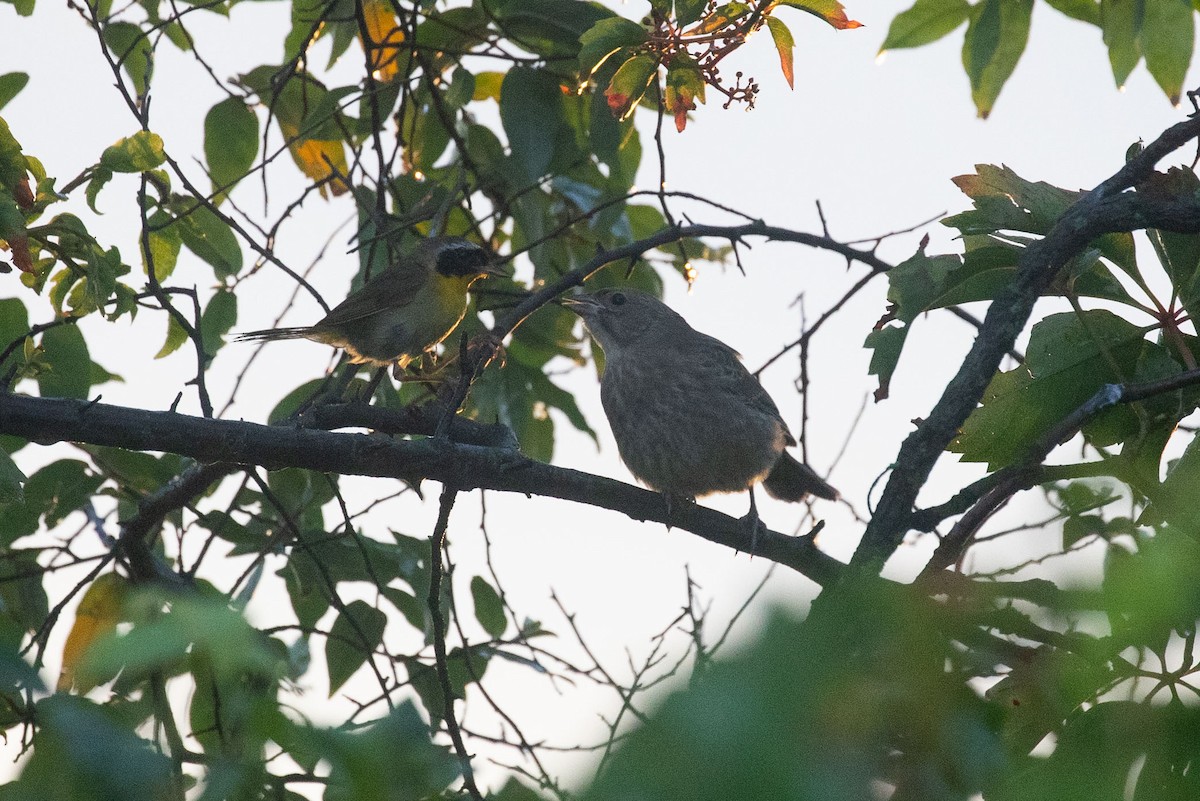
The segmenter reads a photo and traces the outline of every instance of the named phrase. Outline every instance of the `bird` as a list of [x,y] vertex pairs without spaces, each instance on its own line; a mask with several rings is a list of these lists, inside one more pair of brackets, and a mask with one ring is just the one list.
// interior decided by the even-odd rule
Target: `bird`
[[468,290],[474,282],[486,276],[503,276],[502,272],[491,267],[490,253],[479,245],[461,237],[443,236],[424,239],[415,249],[353,292],[318,322],[310,326],[276,328],[240,333],[237,341],[262,341],[303,338],[344,349],[350,356],[351,363],[382,367],[390,364],[400,371],[445,340],[465,316]]
[[718,493],[750,491],[750,511],[742,519],[751,531],[751,550],[755,547],[759,522],[753,488],[759,481],[773,498],[797,503],[809,494],[829,500],[839,499],[839,492],[785,449],[797,443],[769,394],[741,362],[738,352],[718,339],[697,331],[661,300],[637,290],[617,288],[563,298],[562,303],[582,318],[585,327],[603,351],[605,362],[600,397],[622,461],[639,481],[666,497],[669,519],[672,503]]

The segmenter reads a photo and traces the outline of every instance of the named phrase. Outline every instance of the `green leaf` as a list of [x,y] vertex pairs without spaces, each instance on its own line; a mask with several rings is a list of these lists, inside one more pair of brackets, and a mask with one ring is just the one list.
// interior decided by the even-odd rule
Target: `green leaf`
[[894,49],[918,47],[939,40],[957,28],[969,18],[971,7],[967,0],[916,0],[913,6],[899,14],[893,19],[879,53]]
[[179,226],[172,224],[173,218],[163,210],[157,210],[147,218],[147,238],[149,247],[148,254],[144,242],[140,242],[144,272],[148,275],[152,264],[157,279],[160,283],[166,280],[174,271],[182,244]]
[[631,115],[657,75],[658,62],[654,57],[642,54],[628,59],[620,65],[604,93],[605,99],[612,114],[623,121]]
[[16,782],[6,786],[6,797],[96,801],[120,798],[129,801],[148,801],[169,797],[172,793],[171,761],[148,741],[136,735],[114,710],[68,694],[57,694],[39,701],[37,708],[39,725],[38,745]]
[[962,59],[972,86],[972,97],[981,118],[988,117],[1001,90],[1013,71],[1027,43],[1033,2],[1029,0],[984,0],[972,10],[963,48]]
[[979,406],[965,422],[949,450],[962,454],[965,461],[986,461],[992,470],[1017,462],[1042,435],[1091,396],[1105,383],[1125,381],[1135,373],[1137,361],[1145,346],[1145,329],[1139,328],[1108,311],[1096,310],[1077,314],[1073,312],[1049,315],[1034,326],[1031,332],[1026,363],[1018,369],[995,375]]
[[172,314],[167,314],[167,330],[164,343],[154,358],[161,359],[177,351],[189,339],[187,331],[182,327],[176,317]]
[[[648,40],[648,33],[644,27],[633,21],[619,16],[615,16],[598,22],[580,37],[579,69],[582,76],[590,78],[615,53],[624,48],[638,48]],[[703,8],[704,3],[700,1],[699,6]]]
[[1061,13],[1071,18],[1097,26],[1101,26],[1101,9],[1099,0],[1046,0],[1047,4]]
[[[22,486],[28,478],[19,468],[6,450],[0,447],[0,507],[9,504],[24,504],[24,494]],[[477,603],[477,616],[478,614],[478,601]]]
[[127,22],[115,22],[103,27],[103,39],[110,49],[115,60],[121,65],[132,82],[137,95],[144,95],[147,89],[150,71],[153,61],[153,49],[149,37],[137,25]]
[[330,685],[329,694],[330,698],[362,666],[382,642],[383,635],[387,620],[384,613],[361,600],[357,600],[348,604],[334,622],[327,638],[325,652]]
[[1109,51],[1109,58],[1117,88],[1123,88],[1129,75],[1142,57],[1142,32],[1144,4],[1141,0],[1101,0],[1100,5],[1103,40]]
[[488,581],[480,576],[474,576],[470,583],[470,590],[474,604],[475,616],[477,620],[487,633],[494,639],[498,639],[503,636],[507,628],[508,622],[501,597]]
[[1184,80],[1191,61],[1195,42],[1194,10],[1190,0],[1145,0],[1145,12],[1141,37],[1147,68],[1174,106],[1179,104]]
[[214,198],[214,202],[221,202],[231,189],[251,168],[258,153],[259,139],[258,117],[240,98],[232,97],[219,102],[210,109],[205,118],[204,127],[205,133],[204,150],[214,190],[221,190]]
[[599,4],[577,0],[502,0],[489,6],[502,33],[523,49],[548,58],[575,58],[579,52],[582,35],[601,20],[614,16],[613,12]]
[[44,332],[41,339],[41,346],[45,352],[44,359],[49,369],[38,376],[39,393],[44,397],[87,398],[90,386],[89,376],[91,359],[82,333],[76,325],[59,325]]
[[237,238],[230,227],[216,214],[207,207],[182,198],[173,198],[171,205],[177,216],[176,225],[182,244],[212,267],[218,279],[224,279],[236,275],[242,267],[243,257]]
[[794,64],[793,60],[794,40],[789,28],[780,20],[772,16],[767,18],[767,25],[778,53],[782,72],[790,88],[794,88]]
[[12,4],[15,8],[18,15],[25,17],[31,16],[35,6],[35,0],[4,0],[4,1]]
[[432,742],[427,724],[421,717],[412,701],[406,700],[382,719],[370,726],[352,733],[341,730],[315,732],[317,746],[315,750],[329,767],[329,778],[322,797],[326,801],[396,801],[443,798],[452,793],[446,788],[460,776],[460,764],[449,748]]
[[565,125],[559,80],[547,71],[515,66],[506,75],[501,88],[500,116],[515,161],[521,168],[526,181],[535,182],[546,172],[554,156],[559,130]]
[[[0,352],[6,349],[13,343],[28,336],[29,330],[28,316],[27,311],[22,301],[16,298],[2,298],[0,302]],[[6,373],[14,361],[21,359],[22,351],[18,345],[9,356],[0,361],[0,374]]]
[[910,330],[909,326],[887,326],[873,331],[868,334],[864,343],[865,348],[872,351],[869,367],[869,373],[878,377],[879,385],[874,394],[876,402],[886,399],[890,393],[890,383],[896,369],[907,335]]
[[23,72],[10,72],[0,76],[0,110],[9,102],[27,85],[29,78],[28,74]]
[[215,293],[204,310],[201,319],[203,342],[205,353],[210,357],[216,353],[224,343],[223,337],[233,328],[237,320],[237,297],[234,292],[222,290]]
[[102,166],[114,172],[127,173],[138,173],[154,169],[165,162],[165,155],[163,141],[160,136],[148,131],[139,131],[129,137],[123,138],[103,151],[100,160]]
[[707,4],[707,0],[675,0],[674,7],[676,20],[680,27],[685,27],[699,20],[703,16],[704,10]]

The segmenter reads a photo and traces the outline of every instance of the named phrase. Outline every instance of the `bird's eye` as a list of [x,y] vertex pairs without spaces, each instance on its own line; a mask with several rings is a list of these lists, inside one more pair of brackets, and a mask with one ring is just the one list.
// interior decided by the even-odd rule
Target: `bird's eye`
[[617,306],[623,305],[626,301],[626,297],[623,293],[617,292],[612,295],[611,299],[612,305]]

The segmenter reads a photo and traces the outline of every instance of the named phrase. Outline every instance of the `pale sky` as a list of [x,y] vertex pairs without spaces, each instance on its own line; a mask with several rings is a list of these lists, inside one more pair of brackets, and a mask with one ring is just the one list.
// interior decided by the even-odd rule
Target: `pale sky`
[[[987,122],[976,119],[960,57],[962,29],[934,46],[875,57],[892,15],[909,4],[858,0],[846,9],[867,27],[838,33],[805,13],[781,10],[797,41],[794,92],[783,82],[771,41],[764,32],[726,62],[761,81],[758,109],[722,109],[714,94],[681,135],[666,125],[669,188],[702,194],[779,226],[820,233],[814,202],[820,200],[833,235],[850,241],[902,229],[970,203],[949,180],[981,163],[1006,164],[1023,177],[1069,188],[1090,188],[1120,168],[1127,147],[1182,119],[1140,65],[1123,93],[1115,89],[1099,31],[1037,4],[1030,45]],[[512,606],[560,634],[559,649],[576,656],[566,624],[548,599],[553,589],[611,668],[624,676],[627,650],[639,659],[685,601],[685,566],[712,606],[708,632],[714,637],[770,566],[684,533],[559,501],[490,493],[486,501],[494,561]],[[91,31],[64,5],[42,0],[31,19],[17,18],[11,5],[0,5],[0,28],[9,32],[9,46],[0,49],[0,72],[28,70],[32,82],[2,113],[22,146],[64,184],[96,160],[102,149],[138,127],[120,101]],[[810,322],[864,272],[835,257],[787,244],[761,245],[744,255],[748,275],[703,264],[690,294],[681,279],[668,278],[666,299],[696,327],[735,346],[754,370],[798,332],[799,316],[792,302],[802,292]],[[870,403],[831,480],[864,516],[868,488],[891,461],[913,418],[926,414],[972,340],[972,328],[949,317],[918,320],[885,404]],[[839,451],[873,385],[862,340],[884,310],[886,285],[881,279],[812,343],[809,459],[822,474]],[[100,388],[105,402],[163,410],[183,388],[182,412],[198,413],[195,395],[181,386],[195,371],[189,348],[154,362],[166,328],[161,314],[111,325],[94,318],[83,323],[94,359],[126,380]],[[533,736],[559,744],[597,741],[604,730],[596,716],[615,712],[616,699],[585,687],[554,686],[542,675],[495,663],[486,681]],[[196,176],[203,115],[220,96],[190,59],[163,45],[157,65],[151,127]],[[279,59],[287,7],[269,3],[242,3],[229,20],[198,12],[188,17],[206,58],[221,77]],[[285,391],[324,372],[332,352],[322,345],[297,341],[274,346],[270,368],[257,363],[230,415],[261,422]],[[575,394],[601,440],[600,450],[559,418],[554,463],[628,481],[599,406],[598,384],[591,370],[555,378]],[[81,192],[70,204],[102,242],[119,245],[128,263],[136,260],[135,176],[118,176],[100,196],[101,219],[86,211]],[[278,253],[292,268],[304,269],[352,207],[345,198],[326,203],[314,197],[280,235]],[[478,492],[461,497],[450,526],[460,599],[469,617],[468,579],[483,571]],[[429,484],[424,505],[410,497],[387,504],[362,522],[366,534],[385,538],[388,528],[427,538],[433,526],[438,487]],[[292,287],[269,267],[244,286],[238,330],[267,327]],[[817,588],[807,580],[780,568],[736,629],[735,641],[752,636],[766,603],[803,609]],[[819,502],[814,511],[828,521],[819,545],[843,561],[851,554],[861,529],[844,506]],[[313,280],[331,302],[341,298],[358,262],[341,235]],[[799,424],[795,358],[785,358],[765,373],[763,381],[794,428]],[[951,231],[935,224],[886,242],[879,255],[897,263],[912,253],[923,233],[932,235],[931,253],[955,248]],[[218,409],[252,348],[234,344],[222,350],[208,378]],[[303,707],[317,719],[335,722],[346,707],[327,700],[319,645]],[[925,499],[935,503],[984,471],[946,456]],[[760,511],[769,527],[789,533],[799,526],[804,509],[760,498]],[[282,587],[265,579],[250,610],[256,623],[278,622]],[[172,282],[209,291],[212,271],[185,251]],[[0,276],[0,297],[23,296],[34,323],[49,320],[50,310],[8,276]],[[271,173],[284,187],[273,192],[276,213],[300,184],[286,158]],[[908,577],[933,544],[922,540],[892,562],[893,575]],[[29,447],[16,458],[27,473],[70,450]],[[394,491],[393,481],[348,480],[360,502]],[[644,189],[656,181],[649,116],[643,113]],[[52,685],[67,623],[59,623],[44,674]],[[737,516],[746,511],[744,494],[702,501]],[[1039,513],[1037,496],[1026,494],[1009,506],[1013,518]],[[586,777],[587,758],[549,757],[548,763]],[[288,320],[296,325],[320,316],[314,303],[302,300]],[[259,189],[248,185],[236,197],[250,211],[262,209]],[[681,206],[698,222],[730,222],[703,210]],[[636,19],[647,4],[630,1],[620,11]]]

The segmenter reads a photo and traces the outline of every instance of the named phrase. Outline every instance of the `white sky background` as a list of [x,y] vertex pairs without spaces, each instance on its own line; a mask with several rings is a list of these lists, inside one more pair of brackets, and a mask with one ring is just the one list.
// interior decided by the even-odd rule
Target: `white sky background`
[[[969,205],[949,180],[981,163],[1007,164],[1023,177],[1070,188],[1092,187],[1120,167],[1127,146],[1183,119],[1139,66],[1124,93],[1116,92],[1099,31],[1037,4],[1030,45],[987,122],[976,120],[960,58],[962,29],[934,46],[874,58],[892,16],[909,3],[856,0],[846,10],[867,27],[839,33],[800,11],[779,11],[797,39],[794,92],[787,89],[769,36],[764,32],[725,63],[755,76],[762,84],[757,110],[721,109],[715,91],[681,135],[667,122],[668,188],[705,195],[776,225],[820,233],[814,202],[821,200],[833,235],[848,240],[878,236]],[[610,513],[546,499],[490,493],[486,502],[495,563],[511,605],[562,635],[561,649],[570,654],[568,627],[548,600],[554,589],[609,668],[624,677],[627,648],[637,661],[685,601],[685,566],[712,604],[709,632],[715,636],[770,566],[691,536]],[[1,112],[19,141],[63,184],[95,161],[104,147],[138,129],[116,92],[92,32],[63,4],[42,0],[31,19],[18,18],[10,5],[0,5],[0,28],[9,34],[0,55],[0,73],[23,69],[32,75],[30,85]],[[754,370],[800,330],[793,299],[803,292],[810,322],[863,273],[836,257],[792,245],[759,245],[743,254],[748,276],[704,265],[690,294],[681,279],[668,278],[666,299],[697,327],[736,346]],[[949,317],[917,321],[886,403],[870,404],[831,480],[864,516],[867,489],[892,460],[914,417],[926,414],[972,340],[972,328]],[[812,342],[809,460],[822,473],[840,449],[860,406],[874,387],[862,341],[884,309],[885,282],[880,279]],[[165,333],[162,315],[146,314],[112,325],[95,318],[83,323],[94,359],[126,380],[101,387],[104,402],[164,410],[183,389],[182,412],[199,413],[194,392],[182,385],[196,370],[190,347],[154,362]],[[532,738],[564,745],[601,739],[597,714],[616,711],[616,698],[584,688],[555,687],[544,677],[495,663],[487,683]],[[151,125],[201,185],[202,117],[222,96],[191,60],[164,43],[156,65]],[[198,12],[187,17],[203,54],[223,77],[280,59],[288,6],[275,3],[242,3],[229,20]],[[312,342],[272,345],[242,389],[230,416],[261,422],[284,392],[326,370],[332,351]],[[588,370],[559,381],[575,394],[602,440],[600,449],[559,419],[555,464],[631,481],[617,456],[599,405],[598,384]],[[305,269],[335,225],[353,213],[346,197],[327,203],[314,196],[280,234],[276,253],[294,269]],[[101,219],[88,213],[81,194],[70,204],[101,242],[119,245],[127,262],[136,263],[136,214],[132,176],[118,176],[100,195]],[[450,524],[460,601],[469,618],[469,578],[483,571],[478,492],[461,496]],[[238,331],[269,326],[291,290],[291,282],[269,267],[241,287]],[[436,515],[437,485],[426,484],[426,504],[407,498],[384,506],[361,525],[366,534],[385,538],[387,528],[426,538]],[[817,588],[807,580],[781,568],[737,629],[737,640],[751,636],[768,603],[803,609]],[[331,302],[339,300],[358,265],[341,238],[311,279]],[[861,530],[844,507],[820,502],[815,513],[829,521],[819,545],[845,561]],[[788,420],[798,429],[797,360],[789,356],[764,373],[764,381]],[[304,708],[317,719],[335,722],[345,707],[326,700],[322,643],[316,642]],[[208,376],[215,406],[220,409],[252,346],[223,348]],[[954,248],[950,230],[936,224],[886,242],[879,255],[896,263],[912,253],[924,231],[932,235],[931,253]],[[250,609],[255,622],[269,624],[290,617],[282,586],[265,579]],[[957,467],[948,455],[924,499],[935,503],[984,472],[980,466]],[[804,509],[760,498],[760,510],[769,527],[790,533],[800,524]],[[211,269],[185,251],[171,283],[209,291]],[[49,320],[49,309],[8,275],[0,277],[0,295],[24,297],[34,323]],[[276,214],[300,185],[286,156],[270,172],[285,188],[271,191]],[[893,561],[892,573],[909,577],[933,544],[922,540]],[[71,452],[63,445],[35,455],[32,445],[16,457],[26,472]],[[657,179],[649,116],[643,113],[644,189]],[[394,481],[352,481],[359,503],[394,491]],[[45,676],[52,685],[72,608],[51,642]],[[739,495],[703,501],[737,516],[745,513],[747,497]],[[287,321],[297,325],[321,316],[315,304],[303,298]],[[234,196],[253,213],[262,205],[256,179]],[[1037,498],[1028,495],[1007,510],[1013,519],[1040,513]],[[586,760],[565,756],[548,763],[586,777]],[[362,697],[373,688],[362,670],[344,691]],[[696,222],[731,222],[719,216],[689,207]],[[629,2],[620,11],[634,18],[646,11],[645,2]]]

